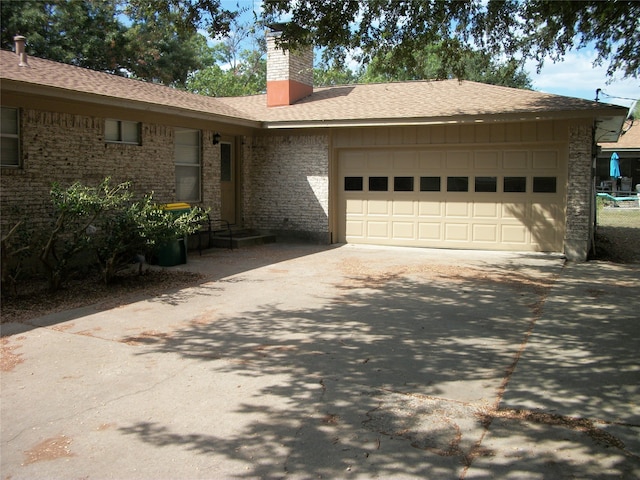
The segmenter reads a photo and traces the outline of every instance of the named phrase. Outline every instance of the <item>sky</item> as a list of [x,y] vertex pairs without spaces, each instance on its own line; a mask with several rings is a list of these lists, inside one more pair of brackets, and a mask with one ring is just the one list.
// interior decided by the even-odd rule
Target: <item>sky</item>
[[[623,79],[619,78],[609,79],[606,74],[607,62],[599,66],[594,66],[593,61],[596,57],[594,50],[585,49],[568,51],[562,62],[553,63],[550,59],[545,62],[539,74],[535,62],[529,62],[524,66],[532,81],[534,90],[542,92],[591,100],[596,100],[596,89],[601,89],[602,93],[598,97],[601,102],[631,107],[635,100],[640,100],[640,78],[631,78]],[[262,0],[221,0],[222,6],[231,10],[237,9],[237,5],[250,11],[244,15],[249,22],[253,17],[251,11],[255,11],[259,16]]]

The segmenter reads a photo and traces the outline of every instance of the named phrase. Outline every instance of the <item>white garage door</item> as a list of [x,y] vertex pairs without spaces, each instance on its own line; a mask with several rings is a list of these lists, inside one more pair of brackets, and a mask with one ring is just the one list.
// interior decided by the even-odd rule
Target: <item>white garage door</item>
[[566,176],[566,163],[558,146],[506,149],[475,148],[467,150],[437,149],[382,149],[342,150],[338,151],[339,193],[339,241],[348,243],[501,250],[562,251],[564,234],[564,207]]

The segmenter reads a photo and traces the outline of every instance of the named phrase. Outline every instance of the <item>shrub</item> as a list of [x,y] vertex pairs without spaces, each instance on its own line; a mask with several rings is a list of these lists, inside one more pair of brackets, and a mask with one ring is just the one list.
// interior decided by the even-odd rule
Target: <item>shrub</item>
[[195,208],[176,216],[153,203],[152,193],[137,201],[128,203],[112,214],[105,216],[98,232],[96,244],[96,253],[102,270],[104,281],[110,283],[119,270],[129,265],[136,257],[154,255],[161,246],[180,237],[191,234],[198,230],[200,222],[206,217],[206,212],[199,208]]
[[92,237],[93,225],[100,216],[111,210],[116,211],[131,198],[128,183],[123,183],[114,187],[110,186],[110,178],[105,178],[98,187],[87,187],[78,182],[63,190],[59,183],[54,183],[50,192],[51,199],[53,206],[53,220],[51,228],[40,251],[39,259],[44,267],[50,291],[58,290],[68,274],[72,258],[88,248],[91,243]]
[[136,257],[152,255],[163,244],[194,232],[199,228],[199,224],[206,216],[206,212],[200,208],[194,208],[177,216],[154,204],[152,193],[135,201],[128,182],[112,186],[108,176],[96,187],[87,187],[78,182],[63,190],[57,182],[51,189],[54,216],[51,229],[40,251],[40,259],[45,269],[50,290],[54,291],[59,288],[69,272],[71,260],[81,252],[94,251],[105,282],[110,283],[120,269],[131,264]]

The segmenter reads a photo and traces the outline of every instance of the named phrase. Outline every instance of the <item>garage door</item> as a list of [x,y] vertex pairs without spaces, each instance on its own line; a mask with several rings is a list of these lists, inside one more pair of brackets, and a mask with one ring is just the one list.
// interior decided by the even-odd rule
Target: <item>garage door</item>
[[382,149],[342,150],[338,151],[339,195],[339,241],[349,243],[499,250],[562,251],[565,227],[564,214],[566,163],[558,146],[516,149],[414,149],[402,150]]

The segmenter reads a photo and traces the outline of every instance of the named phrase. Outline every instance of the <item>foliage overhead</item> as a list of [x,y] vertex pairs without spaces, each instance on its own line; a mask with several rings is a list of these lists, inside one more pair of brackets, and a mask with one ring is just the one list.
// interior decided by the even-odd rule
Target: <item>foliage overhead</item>
[[175,86],[183,86],[189,73],[206,66],[206,39],[198,30],[205,30],[213,39],[227,34],[237,13],[222,8],[218,0],[10,0],[0,2],[1,32],[1,48],[12,49],[14,36],[19,34],[27,37],[27,50],[30,55],[114,74],[125,75]]
[[626,77],[637,77],[640,72],[640,2],[632,1],[472,0],[467,1],[451,0],[309,0],[301,2],[292,2],[288,0],[271,0],[263,4],[265,20],[270,21],[287,18],[291,21],[284,25],[282,39],[285,48],[312,43],[316,46],[326,48],[328,57],[345,56],[345,52],[357,53],[359,60],[366,64],[377,55],[393,53],[393,61],[410,69],[415,67],[417,61],[413,54],[425,45],[439,44],[441,49],[442,72],[450,71],[460,78],[466,78],[465,64],[459,61],[464,52],[470,49],[481,50],[495,57],[535,59],[540,69],[546,57],[556,61],[562,59],[567,51],[592,45],[597,53],[596,65],[608,60],[608,76],[620,73]]
[[259,93],[264,91],[266,87],[266,43],[264,35],[257,33],[255,27],[233,20],[228,35],[219,43],[210,49],[211,59],[209,65],[190,74],[185,86],[188,91],[204,95],[222,97],[248,95]]
[[374,56],[361,75],[359,81],[365,83],[376,82],[405,81],[455,77],[455,71],[461,69],[465,71],[465,79],[473,81],[516,88],[531,89],[532,85],[531,79],[523,69],[521,63],[512,59],[503,63],[497,62],[489,54],[479,51],[469,50],[462,52],[455,66],[451,67],[449,63],[443,61],[441,53],[442,46],[438,44],[424,47],[413,52],[411,65],[396,63],[394,50],[387,53],[380,53]]

